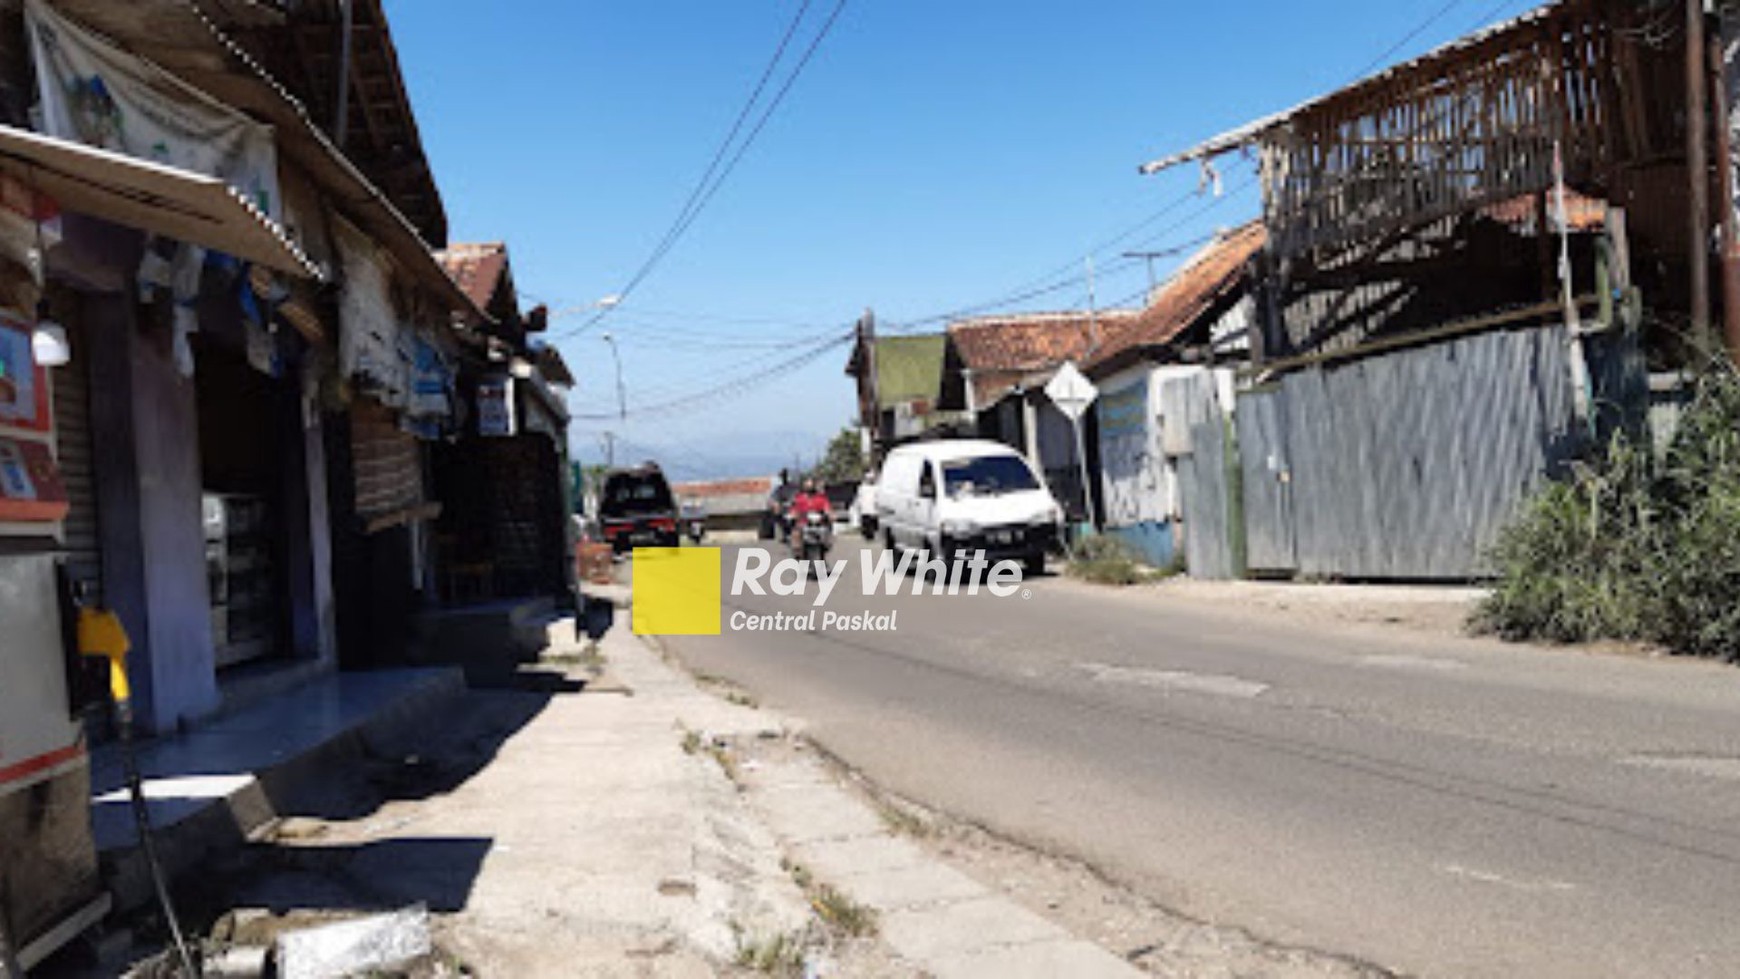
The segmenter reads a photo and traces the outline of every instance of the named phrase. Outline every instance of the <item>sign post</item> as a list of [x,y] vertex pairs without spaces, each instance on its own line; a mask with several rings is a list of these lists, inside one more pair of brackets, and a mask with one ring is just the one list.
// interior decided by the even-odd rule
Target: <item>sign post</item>
[[1097,528],[1099,521],[1094,503],[1087,462],[1082,419],[1097,398],[1098,390],[1080,371],[1073,362],[1066,362],[1046,386],[1045,393],[1059,410],[1071,420],[1074,430],[1084,503],[1091,527]]

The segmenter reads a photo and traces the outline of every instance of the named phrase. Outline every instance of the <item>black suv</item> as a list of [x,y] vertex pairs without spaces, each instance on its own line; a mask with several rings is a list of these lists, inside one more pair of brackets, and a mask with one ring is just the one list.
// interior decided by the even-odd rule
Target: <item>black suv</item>
[[613,471],[607,475],[599,503],[600,530],[606,540],[619,555],[637,546],[680,547],[679,512],[667,480],[657,465],[649,463],[638,468]]

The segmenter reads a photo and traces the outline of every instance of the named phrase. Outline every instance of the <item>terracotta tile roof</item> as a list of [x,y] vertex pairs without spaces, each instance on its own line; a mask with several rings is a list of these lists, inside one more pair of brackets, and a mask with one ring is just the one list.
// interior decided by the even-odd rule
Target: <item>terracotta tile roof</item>
[[701,498],[756,494],[765,495],[771,491],[775,481],[774,477],[758,477],[752,478],[678,483],[672,486],[673,492],[680,497],[689,498]]
[[1102,310],[1092,317],[1084,311],[987,317],[956,322],[948,330],[963,366],[971,375],[976,406],[985,407],[997,401],[1026,378],[1053,370],[1068,361],[1084,361],[1092,348],[1095,322],[1102,344],[1107,335],[1123,331],[1139,311],[1129,310]]
[[1154,294],[1148,306],[1117,329],[1108,330],[1100,348],[1087,366],[1091,369],[1134,347],[1160,345],[1172,341],[1189,329],[1223,297],[1244,279],[1249,261],[1265,245],[1266,231],[1261,222],[1251,222],[1222,236],[1194,257]]
[[508,263],[506,244],[502,242],[456,244],[435,253],[436,257],[450,276],[479,308],[488,307]]

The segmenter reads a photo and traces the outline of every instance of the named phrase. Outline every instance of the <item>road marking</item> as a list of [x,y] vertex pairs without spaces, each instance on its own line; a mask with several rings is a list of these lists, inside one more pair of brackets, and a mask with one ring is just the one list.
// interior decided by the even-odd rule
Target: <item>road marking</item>
[[1644,767],[1693,774],[1711,778],[1730,780],[1740,780],[1740,758],[1733,757],[1684,755],[1680,756],[1652,755],[1642,755],[1622,758],[1621,764],[1636,767]]
[[1091,663],[1077,663],[1077,668],[1090,674],[1096,682],[1139,686],[1165,690],[1191,692],[1246,699],[1258,697],[1271,688],[1269,684],[1231,676],[1172,671],[1145,670]]
[[1368,655],[1361,658],[1360,665],[1383,668],[1438,671],[1450,671],[1466,669],[1467,664],[1454,660],[1406,654]]
[[1470,868],[1455,864],[1440,864],[1436,869],[1442,873],[1479,883],[1490,884],[1528,893],[1562,893],[1576,890],[1576,885],[1567,882],[1552,880],[1537,880],[1533,881],[1507,877],[1493,872]]

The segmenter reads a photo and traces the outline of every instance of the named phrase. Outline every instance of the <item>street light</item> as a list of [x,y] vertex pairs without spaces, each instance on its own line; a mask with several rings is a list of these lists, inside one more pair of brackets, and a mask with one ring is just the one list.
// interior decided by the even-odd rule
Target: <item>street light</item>
[[547,322],[554,322],[559,319],[591,312],[599,312],[613,309],[622,303],[623,297],[618,294],[607,295],[592,303],[569,307],[550,312],[547,317]]
[[627,416],[626,399],[620,355],[613,333],[607,331],[601,335],[601,339],[610,346],[615,364],[617,389],[619,404],[619,411],[621,419],[625,422]]

